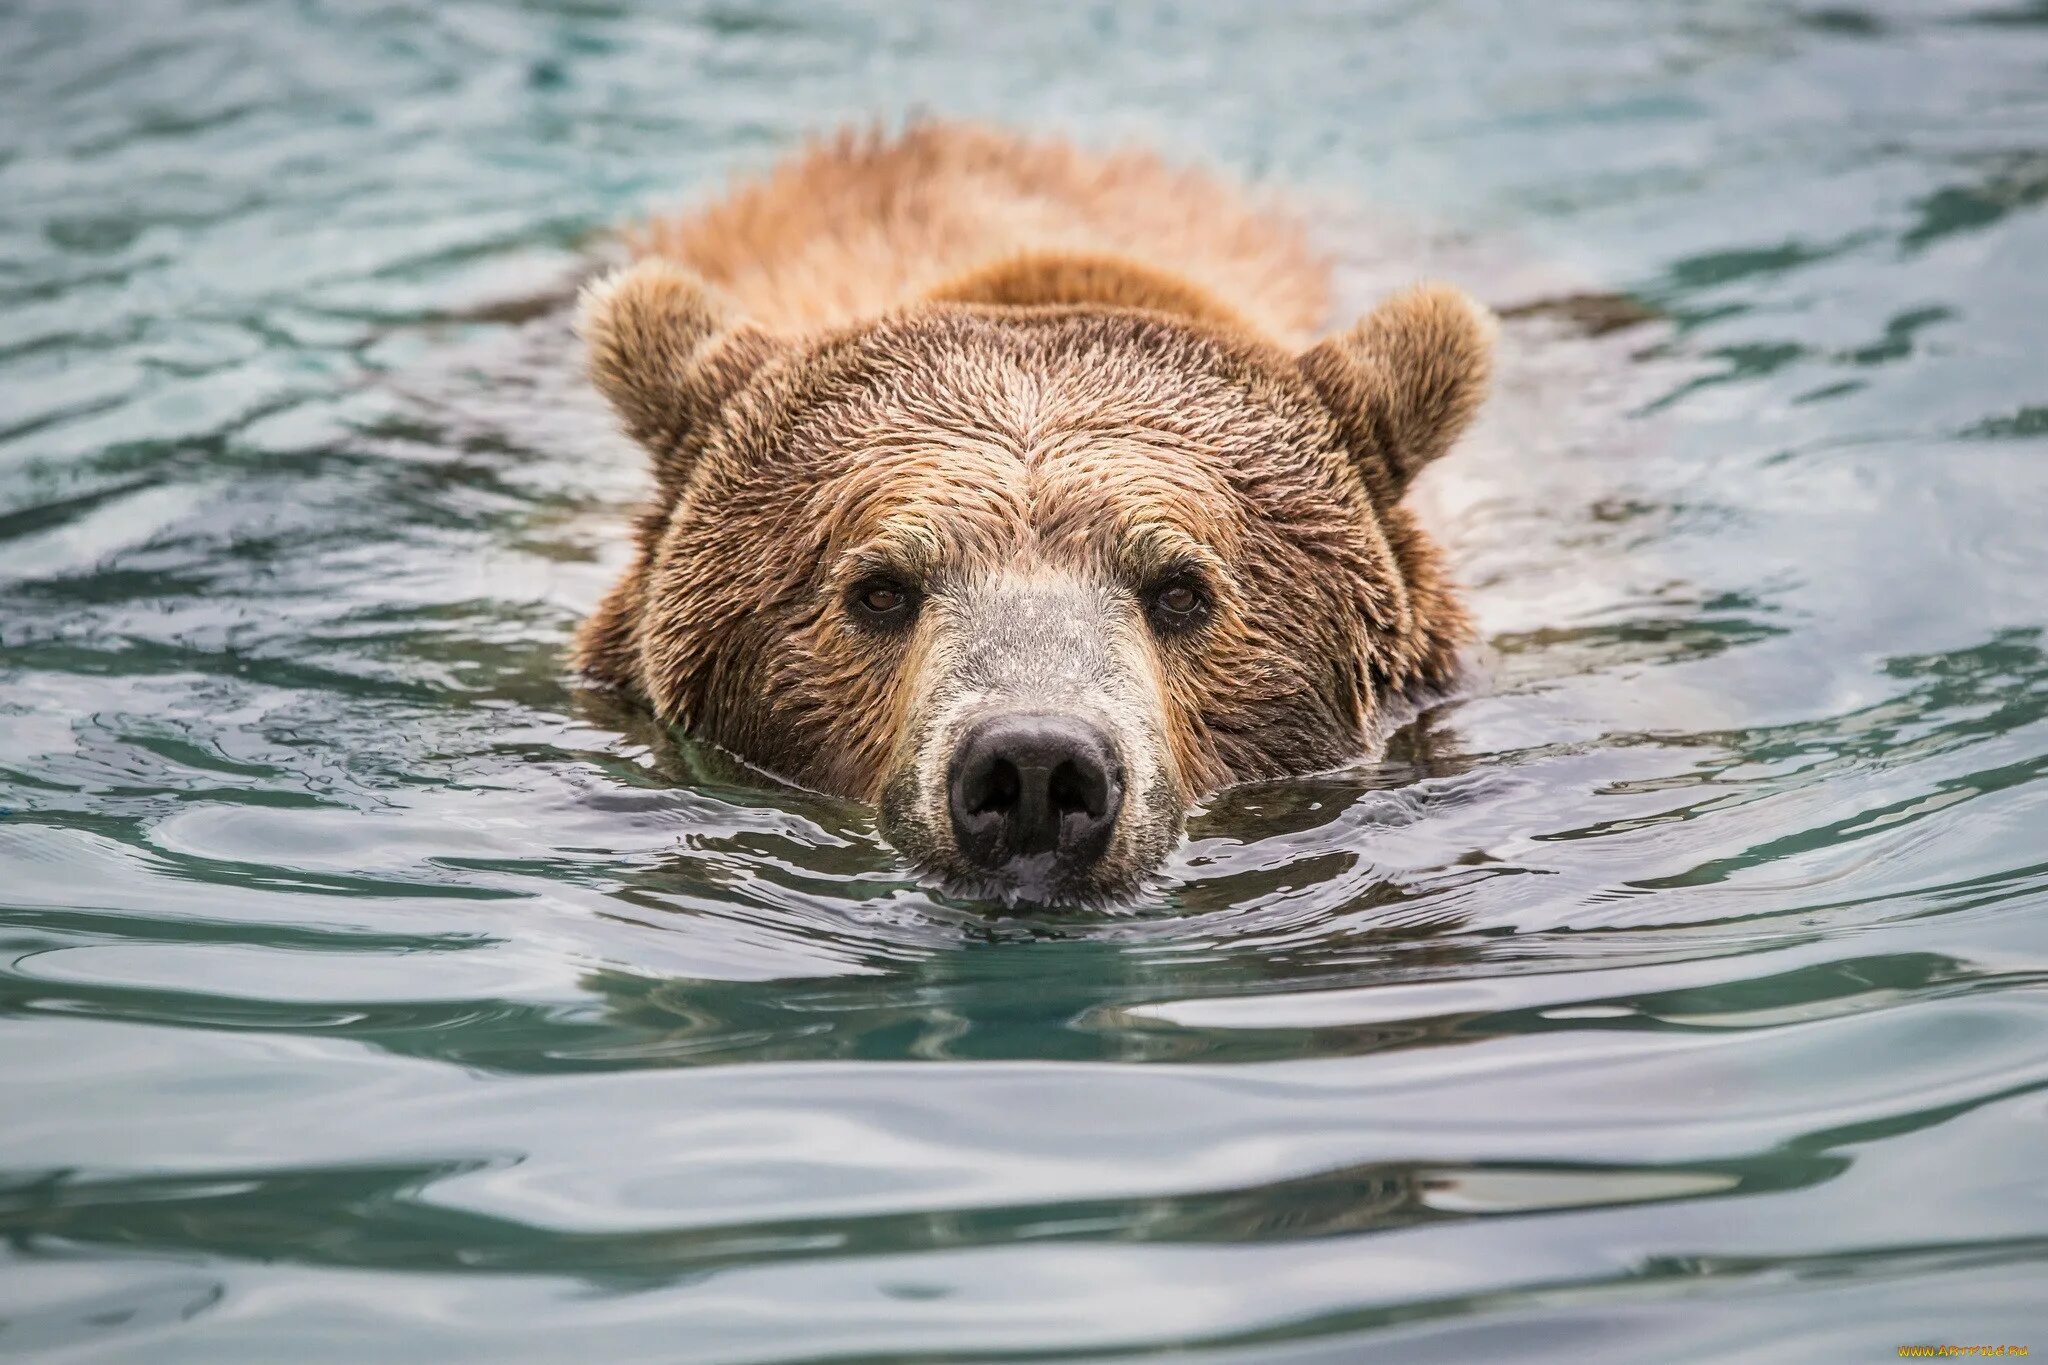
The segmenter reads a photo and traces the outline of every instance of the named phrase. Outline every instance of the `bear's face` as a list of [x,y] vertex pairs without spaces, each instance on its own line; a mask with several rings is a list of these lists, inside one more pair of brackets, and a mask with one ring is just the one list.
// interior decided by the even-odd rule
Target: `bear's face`
[[664,718],[802,785],[878,803],[884,835],[955,889],[1010,900],[1100,902],[1130,894],[1175,843],[1189,801],[1228,783],[1327,769],[1360,754],[1387,699],[1449,678],[1465,619],[1440,585],[1434,554],[1395,503],[1410,474],[1458,434],[1484,382],[1484,316],[1447,290],[1409,296],[1298,359],[1240,332],[1136,310],[931,305],[819,341],[776,340],[720,317],[710,296],[673,266],[650,261],[593,289],[583,318],[597,380],[654,459],[660,497],[642,526],[640,558],[580,637],[579,662],[595,676],[638,693]]

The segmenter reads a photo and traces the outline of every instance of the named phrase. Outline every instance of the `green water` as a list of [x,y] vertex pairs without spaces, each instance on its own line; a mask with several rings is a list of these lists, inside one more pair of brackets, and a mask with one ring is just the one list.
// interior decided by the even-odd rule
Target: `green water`
[[[1606,3],[988,7],[16,0],[0,10],[0,1354],[88,1362],[1219,1360],[1879,1360],[1907,1342],[2048,1344],[2048,9],[2014,0],[1846,6]],[[837,118],[926,108],[1158,145],[1306,195],[1340,257],[1352,306],[1426,268],[1508,310],[1502,389],[1482,432],[1420,490],[1473,592],[1490,647],[1478,681],[1356,772],[1217,797],[1150,902],[1119,918],[998,918],[911,885],[856,806],[769,790],[570,684],[560,649],[617,564],[640,470],[575,383],[561,309],[613,221],[686,200]]]

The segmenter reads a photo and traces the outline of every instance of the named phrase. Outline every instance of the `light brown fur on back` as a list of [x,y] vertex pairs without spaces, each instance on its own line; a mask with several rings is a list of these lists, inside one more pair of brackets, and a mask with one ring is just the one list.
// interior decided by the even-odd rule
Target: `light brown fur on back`
[[1293,219],[1252,207],[1238,191],[1205,174],[1171,168],[1147,152],[1090,155],[1058,141],[1025,141],[970,125],[915,125],[897,137],[851,130],[818,142],[758,180],[690,216],[654,222],[632,239],[639,253],[674,259],[723,292],[741,313],[772,333],[797,334],[846,326],[928,297],[1009,304],[1098,302],[1240,323],[1289,348],[1306,342],[1327,322],[1330,272]]

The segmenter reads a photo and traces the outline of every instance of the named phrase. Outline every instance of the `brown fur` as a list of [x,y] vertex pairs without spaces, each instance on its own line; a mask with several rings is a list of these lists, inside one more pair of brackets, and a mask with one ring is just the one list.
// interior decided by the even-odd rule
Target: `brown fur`
[[[1322,320],[1328,279],[1297,226],[1207,179],[1133,152],[1105,158],[974,129],[924,125],[895,139],[842,134],[694,216],[641,232],[642,263],[593,287],[582,317],[593,377],[655,464],[657,501],[640,523],[636,561],[579,636],[576,663],[594,677],[640,695],[661,715],[801,783],[870,800],[921,760],[919,721],[940,706],[963,603],[995,583],[1079,583],[1115,618],[1108,635],[1141,682],[1164,746],[1163,781],[1179,802],[1225,783],[1331,767],[1362,750],[1387,699],[1450,681],[1468,624],[1431,544],[1398,500],[1418,468],[1450,447],[1484,393],[1491,320],[1456,291],[1431,287],[1396,297],[1351,330],[1297,354]],[[1192,637],[1153,639],[1120,610],[1165,571],[1196,571],[1215,598],[1211,620]],[[932,606],[911,633],[886,639],[848,625],[846,592],[879,570],[924,589]]]
[[[631,237],[638,253],[674,259],[731,299],[741,314],[772,332],[796,335],[846,326],[943,291],[949,283],[1013,258],[1031,257],[1061,274],[1066,258],[1139,262],[1178,277],[1173,284],[1228,302],[1261,333],[1292,347],[1323,327],[1329,307],[1328,272],[1298,224],[1281,214],[1256,212],[1236,193],[1205,175],[1171,169],[1146,152],[1091,156],[1060,142],[1028,142],[989,129],[926,123],[893,138],[850,130],[815,145],[693,216],[651,224]],[[993,302],[1058,302],[1057,289],[1033,299],[1025,291]]]

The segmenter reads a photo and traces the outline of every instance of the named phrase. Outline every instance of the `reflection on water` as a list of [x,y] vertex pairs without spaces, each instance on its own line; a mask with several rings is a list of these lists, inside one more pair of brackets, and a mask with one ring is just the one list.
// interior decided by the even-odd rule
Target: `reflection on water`
[[[2039,1343],[2048,1223],[2037,1180],[2048,1085],[2048,619],[2040,264],[2048,244],[2048,19],[2031,6],[1416,6],[1256,9],[451,3],[409,9],[155,1],[140,7],[24,6],[0,22],[0,1083],[0,1352],[96,1360],[1021,1360],[1193,1352],[1205,1359],[1833,1359],[1937,1341]],[[640,470],[575,381],[563,311],[610,223],[693,193],[839,116],[919,106],[1155,142],[1294,187],[1315,204],[1354,302],[1424,271],[1467,281],[1508,318],[1500,394],[1476,439],[1419,490],[1473,590],[1488,640],[1478,679],[1352,771],[1217,795],[1149,898],[1122,915],[995,915],[907,880],[859,806],[778,788],[564,678],[561,645],[616,568]]]

